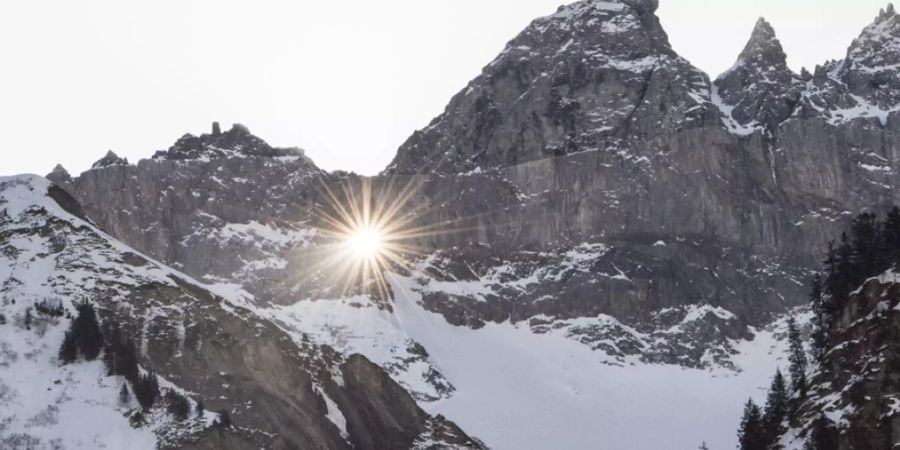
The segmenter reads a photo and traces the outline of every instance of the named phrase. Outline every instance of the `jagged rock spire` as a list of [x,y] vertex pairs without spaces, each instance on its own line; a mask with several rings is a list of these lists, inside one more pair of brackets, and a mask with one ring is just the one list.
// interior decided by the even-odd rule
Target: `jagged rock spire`
[[61,185],[67,185],[72,182],[72,178],[68,171],[61,164],[57,164],[53,169],[46,177],[47,179],[56,184]]
[[109,150],[105,156],[96,162],[92,165],[92,169],[107,167],[117,165],[128,165],[129,163],[127,159],[119,157],[118,155],[111,150]]
[[757,129],[772,129],[788,118],[792,113],[802,90],[802,80],[788,68],[787,58],[772,26],[764,18],[760,18],[756,23],[750,38],[733,67],[719,77],[714,83],[723,108],[726,124],[735,131],[750,133]]
[[770,23],[761,17],[757,21],[749,40],[739,57],[739,60],[747,62],[752,61],[762,61],[780,67],[787,67],[786,61],[787,57],[780,42],[777,38],[774,30]]
[[897,68],[900,64],[900,15],[896,11],[892,3],[881,10],[873,23],[864,28],[860,35],[850,46],[840,71],[841,78],[853,94],[862,97],[882,109],[891,109],[900,104],[900,80],[896,77]]
[[877,17],[876,22],[880,22],[891,18],[897,15],[893,3],[889,3],[885,9],[880,10],[879,16]]
[[252,134],[247,126],[235,122],[228,131],[222,132],[218,122],[214,122],[210,133],[197,136],[189,133],[182,136],[168,150],[157,152],[153,157],[175,160],[184,160],[242,155],[247,156],[264,156],[268,157],[283,156],[302,156],[304,152],[295,148],[280,148],[272,147],[262,139]]

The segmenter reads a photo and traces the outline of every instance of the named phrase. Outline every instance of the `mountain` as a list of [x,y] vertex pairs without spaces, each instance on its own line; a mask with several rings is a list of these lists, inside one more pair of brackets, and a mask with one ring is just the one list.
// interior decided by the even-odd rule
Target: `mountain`
[[[375,365],[360,355],[339,356],[333,349],[294,339],[279,328],[240,307],[234,292],[205,285],[122,244],[96,227],[73,198],[40,176],[0,177],[0,285],[3,291],[0,330],[0,443],[3,448],[222,448],[450,448],[482,448],[449,421],[425,414],[410,396]],[[174,389],[189,397],[192,406],[202,400],[208,412],[180,421],[173,418],[160,406],[141,415],[133,402],[116,403],[124,378],[108,375],[100,360],[60,364],[57,356],[69,318],[79,301],[93,304],[106,329],[115,324],[139,349],[141,370],[155,369],[165,389]],[[222,410],[229,412],[233,427],[215,426]]]
[[[231,292],[232,304],[301,344],[306,340],[332,348],[344,359],[359,352],[375,363],[430,413],[444,415],[495,448],[693,448],[706,440],[712,448],[732,447],[742,400],[760,396],[776,366],[785,364],[784,313],[804,303],[809,276],[818,268],[823,244],[840,232],[857,210],[883,210],[895,202],[898,121],[891,88],[900,68],[893,66],[898,15],[889,7],[852,43],[844,60],[825,63],[810,73],[793,74],[775,32],[765,20],[759,20],[733,68],[713,80],[674,51],[655,14],[655,0],[583,0],[530,23],[426,128],[413,133],[381,175],[369,178],[320,170],[300,149],[275,149],[241,125],[180,138],[173,146],[133,165],[110,154],[76,178],[59,166],[47,177],[75,198],[96,225],[140,252],[218,292]],[[386,214],[403,250],[385,269],[384,290],[372,293],[370,280],[347,279],[332,218],[367,206]]]

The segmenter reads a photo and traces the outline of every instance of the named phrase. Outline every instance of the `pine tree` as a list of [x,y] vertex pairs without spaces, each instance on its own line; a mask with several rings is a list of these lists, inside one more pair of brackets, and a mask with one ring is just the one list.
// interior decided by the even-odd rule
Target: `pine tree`
[[823,416],[818,419],[814,422],[809,435],[804,446],[804,450],[838,450],[838,445],[839,433],[832,422]]
[[121,334],[119,329],[117,326],[110,324],[108,320],[104,325],[103,334],[106,338],[104,343],[102,360],[107,371],[107,375],[118,375],[120,371],[118,367],[118,358],[119,348],[121,341]]
[[222,410],[218,412],[219,417],[216,423],[222,428],[230,428],[232,425],[230,414],[227,410]]
[[886,265],[892,265],[897,266],[900,262],[900,208],[894,206],[887,215],[882,228],[882,239],[884,246],[885,261]]
[[870,212],[865,212],[857,216],[853,221],[850,228],[852,237],[851,246],[851,261],[853,268],[852,278],[854,287],[868,278],[883,272],[886,268],[881,226],[876,215]]
[[743,416],[738,430],[739,450],[764,450],[762,419],[759,407],[754,403],[752,399],[748,399],[744,409]]
[[704,440],[698,448],[698,450],[709,450],[709,449],[705,441]]
[[165,396],[167,411],[174,416],[177,421],[182,421],[186,419],[190,411],[190,403],[184,396],[172,389],[167,389]]
[[811,286],[810,299],[812,305],[813,315],[813,329],[811,335],[811,346],[816,360],[820,361],[824,355],[827,345],[827,332],[829,312],[829,308],[827,303],[829,299],[823,295],[822,286],[823,288],[821,275],[817,273],[813,278]]
[[63,364],[68,364],[77,360],[78,355],[76,343],[71,331],[66,331],[60,348],[58,354],[59,361]]
[[788,411],[788,396],[787,387],[783,376],[779,368],[773,378],[769,391],[763,415],[762,422],[764,441],[764,449],[773,443],[785,431],[782,424],[787,417]]
[[137,382],[133,386],[135,396],[142,408],[146,410],[151,408],[155,403],[159,395],[159,389],[157,376],[155,374],[152,370],[148,370],[148,372],[142,376],[139,377]]
[[76,306],[78,314],[72,324],[73,334],[80,353],[87,360],[94,360],[100,353],[104,344],[103,336],[93,306],[87,302],[82,302]]
[[31,308],[26,308],[25,316],[24,319],[24,323],[26,330],[30,330],[33,317],[32,315]]
[[799,394],[800,398],[805,397],[807,390],[807,381],[806,377],[807,361],[806,354],[804,350],[799,329],[795,319],[791,314],[788,319],[789,360],[790,364],[791,386],[793,392]]
[[139,374],[137,350],[133,341],[128,338],[124,338],[122,343],[118,346],[117,351],[116,362],[117,374],[123,376],[128,380],[133,382],[138,379]]
[[205,410],[205,406],[202,400],[203,399],[198,399],[196,403],[195,409],[197,416],[198,417],[202,417],[204,414]]
[[132,341],[121,333],[120,329],[116,325],[112,325],[106,328],[105,335],[108,337],[104,345],[104,354],[103,359],[109,375],[121,375],[133,383],[137,381],[139,373],[137,351]]
[[127,406],[130,402],[131,395],[130,394],[127,383],[123,383],[118,396],[119,404],[123,406]]

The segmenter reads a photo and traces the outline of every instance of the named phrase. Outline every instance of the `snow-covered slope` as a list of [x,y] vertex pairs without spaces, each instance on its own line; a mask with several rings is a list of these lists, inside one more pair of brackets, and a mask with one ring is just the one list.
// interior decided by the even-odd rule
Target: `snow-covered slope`
[[[427,291],[421,272],[406,276],[395,274],[388,276],[394,296],[393,311],[384,310],[366,297],[302,301],[290,306],[253,309],[258,314],[269,318],[298,339],[306,338],[330,345],[345,353],[360,352],[387,368],[394,378],[417,395],[426,411],[447,416],[467,429],[473,430],[493,449],[582,449],[677,450],[694,448],[704,441],[712,448],[732,448],[736,443],[735,432],[742,405],[749,396],[761,402],[775,368],[787,366],[784,319],[752,332],[750,339],[732,341],[731,367],[716,365],[703,369],[643,362],[638,357],[624,358],[573,338],[570,327],[556,326],[537,334],[527,322],[488,323],[477,329],[449,324],[444,316],[424,309],[421,294]],[[724,313],[706,309],[694,311],[684,322]],[[585,324],[604,323],[614,318],[578,319]],[[799,320],[809,320],[805,312]]]
[[[102,232],[83,217],[80,206],[66,193],[42,177],[26,175],[0,179],[0,449],[179,448],[195,446],[218,449],[367,448],[481,448],[479,444],[445,419],[428,415],[378,367],[359,355],[337,356],[331,348],[293,340],[264,319],[236,306],[243,300],[240,292],[202,284],[133,250]],[[99,360],[61,365],[57,356],[70,317],[40,312],[47,304],[72,314],[76,301],[93,304],[104,327],[115,325],[136,344],[142,369],[154,368],[164,389],[174,389],[189,397],[191,409],[202,399],[208,411],[179,422],[167,413],[160,401],[138,421],[139,409],[133,400],[120,404],[118,394],[125,379],[108,375]],[[229,411],[235,427],[211,427],[220,414],[209,411]]]
[[121,258],[129,252],[125,246],[94,232],[88,224],[71,214],[46,193],[52,188],[49,182],[37,176],[0,177],[0,279],[2,296],[0,311],[6,322],[0,326],[0,390],[0,448],[54,448],[77,449],[115,448],[156,449],[160,438],[178,427],[195,433],[210,425],[213,414],[199,422],[177,424],[163,413],[154,414],[148,426],[140,428],[130,426],[128,416],[135,408],[134,400],[126,404],[118,404],[118,393],[124,381],[121,377],[110,377],[99,360],[61,366],[56,357],[68,320],[40,313],[34,307],[39,304],[61,305],[66,311],[74,311],[74,302],[93,298],[101,290],[107,295],[124,296],[132,286],[158,283],[175,286],[170,272],[155,265],[133,266],[125,263]]

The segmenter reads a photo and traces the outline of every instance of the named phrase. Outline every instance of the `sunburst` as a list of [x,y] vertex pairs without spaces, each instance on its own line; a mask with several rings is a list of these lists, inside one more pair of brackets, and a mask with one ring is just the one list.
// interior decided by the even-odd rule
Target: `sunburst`
[[382,187],[374,188],[372,179],[363,177],[348,177],[338,184],[323,182],[322,188],[326,202],[317,208],[323,236],[328,242],[324,248],[325,253],[320,263],[323,269],[334,282],[336,277],[342,287],[342,294],[354,292],[388,298],[389,290],[384,275],[387,270],[408,269],[415,257],[423,255],[423,249],[417,245],[417,239],[434,233],[436,227],[415,225],[422,209],[409,202],[420,186],[412,179],[401,188],[395,188],[393,180],[381,180]]

